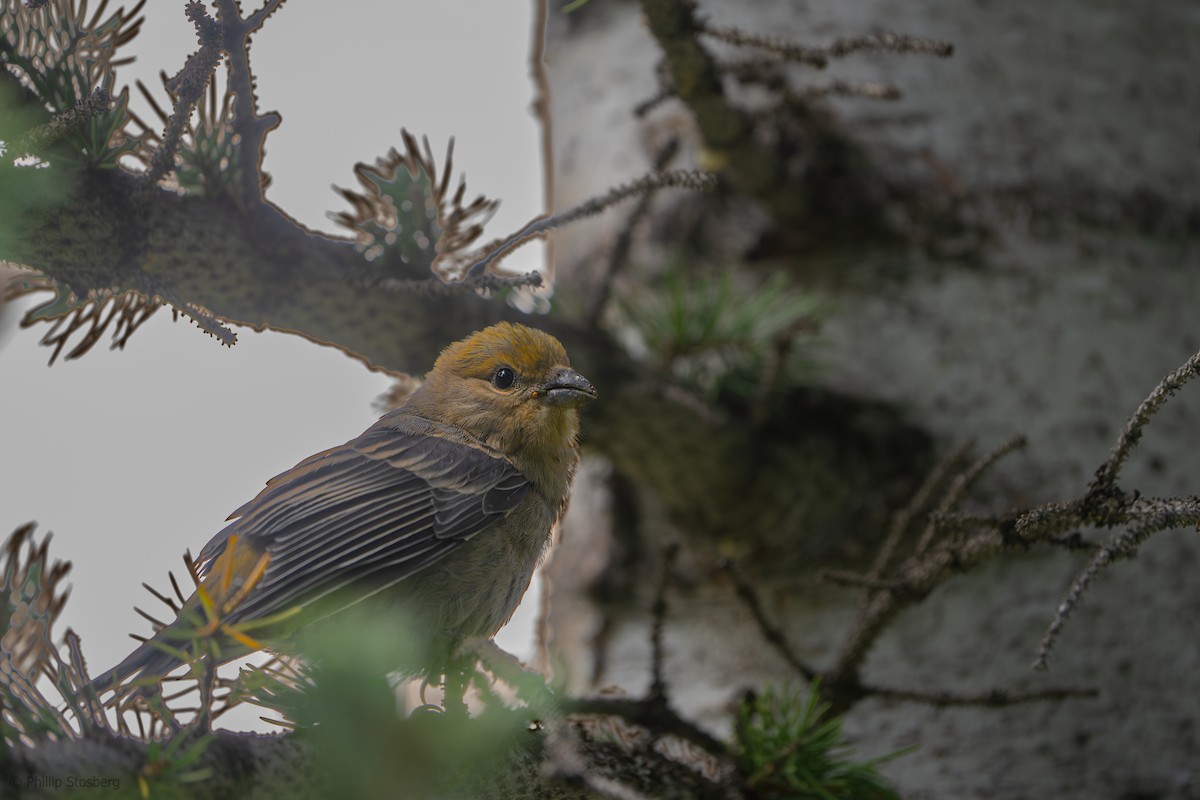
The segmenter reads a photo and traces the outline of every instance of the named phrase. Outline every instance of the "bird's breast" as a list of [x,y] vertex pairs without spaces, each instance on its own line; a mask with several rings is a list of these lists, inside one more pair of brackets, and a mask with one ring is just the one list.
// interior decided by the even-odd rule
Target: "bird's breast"
[[494,525],[478,534],[445,559],[412,578],[408,594],[419,623],[436,638],[462,639],[472,637],[491,637],[511,616],[527,590],[533,574],[550,541],[550,531],[559,511],[548,504],[534,491],[521,504]]

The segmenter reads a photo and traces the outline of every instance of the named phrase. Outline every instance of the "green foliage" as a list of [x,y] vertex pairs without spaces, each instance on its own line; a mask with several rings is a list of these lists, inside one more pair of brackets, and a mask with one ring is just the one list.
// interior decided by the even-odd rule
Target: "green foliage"
[[237,97],[226,89],[222,100],[217,100],[216,79],[209,82],[207,91],[202,94],[197,105],[196,121],[190,124],[180,142],[174,172],[179,186],[188,193],[211,197],[234,194],[241,179],[241,170],[236,148],[241,145],[234,131],[234,104]]
[[294,735],[310,743],[331,796],[358,797],[393,797],[401,786],[405,797],[478,797],[479,787],[515,753],[540,746],[540,737],[530,730],[526,713],[496,704],[471,717],[426,706],[405,717],[398,707],[396,693],[387,675],[399,664],[410,664],[420,656],[409,643],[420,640],[393,614],[379,615],[353,608],[340,612],[337,623],[308,628],[299,640],[308,667],[289,674],[259,669],[245,670],[239,677],[238,698],[265,707],[295,728]]
[[189,786],[206,780],[213,774],[210,768],[197,766],[214,737],[210,734],[198,734],[192,729],[182,729],[166,741],[150,741],[147,746],[146,763],[138,777],[138,784],[142,797],[152,797],[158,800],[178,797],[183,798],[190,797],[194,790]]
[[67,598],[61,584],[71,565],[48,558],[48,535],[38,544],[34,538],[34,525],[30,523],[17,529],[4,544],[0,574],[0,710],[0,742],[8,746],[73,738],[76,732],[56,707],[42,693],[36,682],[56,655],[51,629]]
[[356,222],[366,259],[374,260],[383,254],[385,248],[391,250],[404,264],[433,263],[434,246],[441,233],[437,219],[437,208],[430,178],[423,169],[409,170],[394,150],[388,160],[378,160],[375,166],[357,165],[355,171],[362,184],[377,200],[376,215]]
[[69,197],[80,168],[116,166],[122,156],[133,153],[140,143],[126,134],[128,91],[122,91],[114,100],[109,94],[113,84],[116,50],[135,36],[142,21],[135,8],[130,14],[121,9],[102,19],[103,8],[88,19],[72,0],[64,0],[30,10],[19,0],[0,0],[0,251],[8,260],[21,261],[27,256],[24,241],[31,216],[61,204]]
[[840,718],[828,716],[830,705],[820,699],[818,686],[814,684],[805,696],[800,690],[778,690],[769,686],[761,695],[746,698],[739,710],[735,724],[739,764],[746,778],[746,785],[754,797],[835,800],[898,800],[898,794],[886,785],[875,767],[883,761],[902,755],[904,751],[869,761],[855,761],[853,748],[843,735]]
[[351,210],[333,215],[335,221],[354,234],[366,259],[378,263],[382,276],[406,280],[429,279],[431,271],[446,279],[458,279],[470,260],[468,249],[482,233],[483,227],[494,212],[499,202],[478,196],[464,205],[465,182],[461,179],[452,193],[450,179],[452,170],[453,140],[449,145],[440,173],[426,139],[420,147],[410,133],[402,131],[405,153],[392,149],[385,158],[377,159],[374,165],[358,163],[354,171],[363,190],[340,189],[339,193],[351,204]]
[[127,86],[116,97],[113,106],[109,111],[91,116],[82,123],[67,139],[75,141],[75,146],[70,152],[76,154],[81,166],[109,169],[116,168],[124,156],[137,154],[141,146],[141,139],[128,135],[126,127],[130,119],[128,113],[129,91]]
[[[140,4],[127,13],[123,7],[104,18],[105,3],[88,19],[86,2],[77,7],[75,0],[62,0],[30,10],[19,0],[0,0],[0,62],[20,75],[40,105],[56,116],[69,115],[88,102],[96,89],[111,92],[115,79],[115,67],[128,61],[116,59],[117,51],[136,36],[141,26]],[[134,151],[139,143],[122,133],[127,120],[128,91],[123,91],[116,99],[115,107],[106,111],[83,114],[78,124],[70,123],[62,133],[63,148],[59,148],[57,161],[73,162],[82,167],[114,167],[121,157]]]
[[0,81],[0,252],[15,260],[21,258],[21,246],[26,230],[26,215],[50,208],[64,201],[69,194],[73,181],[69,171],[61,169],[50,169],[44,161],[33,161],[19,165],[13,161],[24,153],[14,152],[28,133],[45,122],[47,117],[43,109],[34,104],[23,102],[18,88],[8,82]]
[[797,384],[812,368],[810,354],[819,320],[826,314],[825,303],[814,295],[796,293],[787,284],[787,278],[777,273],[755,286],[747,286],[736,268],[729,267],[712,274],[677,262],[664,273],[657,291],[638,290],[638,295],[618,297],[619,305],[658,368],[684,383],[713,397],[724,390],[748,398],[766,379],[775,389]]

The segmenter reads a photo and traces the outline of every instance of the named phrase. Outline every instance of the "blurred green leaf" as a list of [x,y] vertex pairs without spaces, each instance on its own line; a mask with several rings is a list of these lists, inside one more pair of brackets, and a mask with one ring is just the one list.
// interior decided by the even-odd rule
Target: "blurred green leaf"
[[827,304],[816,295],[795,292],[782,274],[774,274],[754,285],[733,266],[719,270],[696,270],[677,262],[664,271],[658,287],[639,286],[636,293],[618,295],[618,305],[640,339],[639,347],[655,362],[655,366],[683,383],[712,396],[726,390],[745,397],[752,394],[767,369],[778,360],[776,387],[794,385],[812,371],[814,363],[810,356],[821,319],[828,314]]
[[514,747],[540,747],[540,737],[529,730],[527,716],[522,710],[492,705],[473,717],[423,707],[405,716],[393,685],[397,666],[417,664],[427,656],[412,628],[399,616],[351,608],[339,612],[336,624],[319,624],[306,629],[298,643],[306,662],[298,679],[283,680],[262,671],[246,670],[239,679],[240,689],[249,701],[269,709],[296,727],[294,735],[308,740],[321,762],[321,771],[338,797],[473,797],[479,794],[476,788],[508,759]]
[[65,164],[34,159],[21,159],[20,144],[30,132],[46,121],[47,115],[39,107],[23,102],[18,89],[8,82],[0,82],[0,259],[21,261],[32,216],[38,212],[52,208],[67,200],[77,174]]

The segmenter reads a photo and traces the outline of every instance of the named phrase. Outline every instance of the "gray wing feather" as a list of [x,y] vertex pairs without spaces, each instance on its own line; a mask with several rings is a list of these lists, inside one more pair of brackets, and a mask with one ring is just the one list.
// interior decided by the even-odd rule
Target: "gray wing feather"
[[482,447],[424,433],[433,425],[423,421],[413,432],[380,423],[344,446],[318,453],[271,480],[260,494],[234,512],[233,521],[200,552],[201,571],[207,571],[231,535],[272,555],[261,582],[229,616],[228,622],[264,617],[346,588],[353,603],[438,562],[462,543],[491,526],[523,501],[530,483],[501,455]]

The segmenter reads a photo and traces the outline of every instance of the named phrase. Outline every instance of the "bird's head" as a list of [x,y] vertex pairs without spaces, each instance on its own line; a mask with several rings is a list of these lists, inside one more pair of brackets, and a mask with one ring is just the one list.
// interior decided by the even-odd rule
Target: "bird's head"
[[549,334],[518,324],[501,322],[448,346],[438,358],[423,387],[409,400],[408,407],[425,417],[456,426],[512,458],[527,475],[526,465],[574,456],[578,432],[578,408],[596,396],[596,390],[588,380],[570,368],[569,360],[561,343]]

